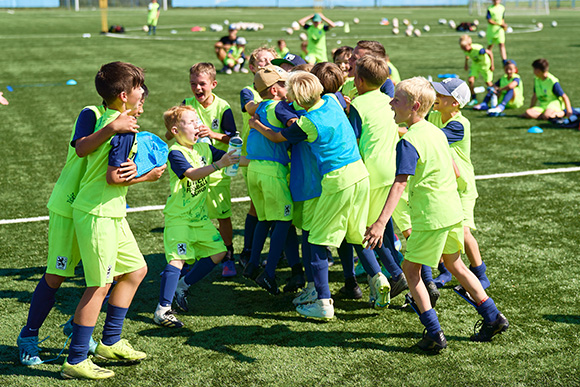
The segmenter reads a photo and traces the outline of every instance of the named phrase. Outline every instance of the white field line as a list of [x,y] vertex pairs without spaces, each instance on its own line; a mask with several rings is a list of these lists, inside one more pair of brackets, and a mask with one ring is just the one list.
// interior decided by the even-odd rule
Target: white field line
[[[570,167],[568,168],[548,169],[527,171],[508,173],[504,173],[485,175],[480,175],[475,177],[476,180],[485,180],[503,178],[516,177],[534,175],[538,175],[558,173],[580,172],[580,167]],[[26,223],[44,221],[48,220],[49,216],[42,216],[38,217],[13,219],[4,219],[0,220],[0,225],[9,224]],[[155,205],[153,206],[148,206],[129,208],[128,207],[127,212],[134,212],[155,211],[164,209],[164,205]],[[247,196],[244,197],[232,198],[232,202],[246,202],[251,199]]]

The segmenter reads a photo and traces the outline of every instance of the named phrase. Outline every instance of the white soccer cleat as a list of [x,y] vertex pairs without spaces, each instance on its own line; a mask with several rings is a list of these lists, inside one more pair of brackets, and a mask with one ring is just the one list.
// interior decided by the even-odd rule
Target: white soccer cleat
[[330,297],[329,299],[318,299],[313,303],[305,305],[301,305],[297,306],[296,311],[305,317],[325,320],[329,320],[334,318],[334,312],[333,301]]
[[292,301],[294,305],[300,305],[312,303],[316,301],[318,296],[317,292],[314,286],[314,283],[308,283],[308,285],[302,289],[302,291]]

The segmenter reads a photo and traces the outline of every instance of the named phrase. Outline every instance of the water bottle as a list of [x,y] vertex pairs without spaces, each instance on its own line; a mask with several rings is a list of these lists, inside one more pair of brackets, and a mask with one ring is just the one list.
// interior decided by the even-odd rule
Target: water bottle
[[[211,145],[212,143],[211,139],[208,137],[199,137],[197,141],[197,143],[206,143]],[[203,124],[202,120],[198,118],[197,126],[198,124],[198,126],[203,125]]]
[[496,94],[492,94],[490,101],[490,107],[495,108],[498,104],[498,98]]
[[[230,139],[229,144],[228,153],[235,151],[233,154],[238,156],[241,155],[243,140],[239,136],[236,131],[236,135]],[[238,163],[225,167],[224,174],[231,177],[236,176],[239,168],[239,163]]]

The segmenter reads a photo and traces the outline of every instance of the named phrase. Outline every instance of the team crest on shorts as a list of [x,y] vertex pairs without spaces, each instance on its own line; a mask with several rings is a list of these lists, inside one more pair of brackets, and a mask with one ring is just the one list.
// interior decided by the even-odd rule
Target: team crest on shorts
[[216,130],[219,129],[219,121],[216,117],[214,120],[213,118],[212,125],[212,130]]
[[291,205],[286,205],[284,208],[284,216],[286,217],[290,215],[291,209]]
[[187,247],[186,243],[178,243],[177,246],[177,251],[178,255],[186,255],[187,253]]
[[56,269],[61,270],[66,270],[68,263],[68,258],[63,256],[57,256],[56,265]]

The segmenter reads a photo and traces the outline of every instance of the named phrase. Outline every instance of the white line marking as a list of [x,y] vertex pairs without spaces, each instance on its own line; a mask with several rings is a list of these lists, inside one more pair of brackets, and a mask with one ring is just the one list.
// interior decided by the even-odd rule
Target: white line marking
[[[480,175],[475,177],[475,180],[485,180],[503,178],[516,177],[534,175],[538,175],[558,173],[580,172],[580,167],[570,167],[568,168],[548,169],[517,172],[509,173],[503,173],[487,175]],[[45,221],[49,219],[48,215],[38,217],[13,219],[4,219],[0,220],[0,225],[9,224],[27,223],[34,222]],[[153,206],[147,206],[130,208],[126,209],[128,213],[150,211],[163,210],[165,205],[155,205]],[[232,198],[232,203],[241,202],[246,202],[251,199],[247,196],[244,197]]]

